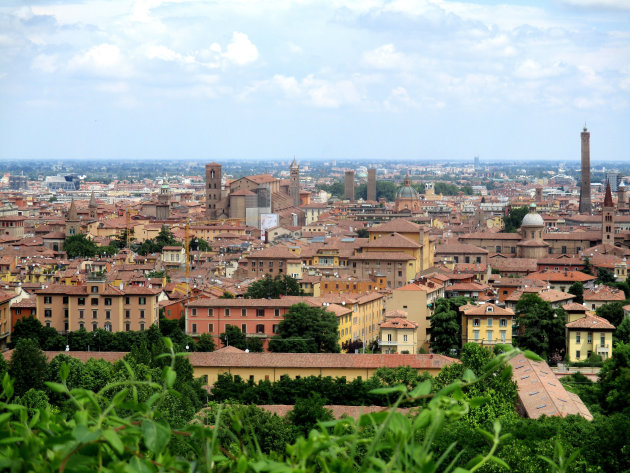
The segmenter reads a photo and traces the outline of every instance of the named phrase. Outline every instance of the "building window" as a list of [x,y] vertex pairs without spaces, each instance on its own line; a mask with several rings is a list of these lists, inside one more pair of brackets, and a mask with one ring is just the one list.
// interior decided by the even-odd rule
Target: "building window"
[[280,309],[277,309],[277,307],[274,311],[274,315],[275,317],[279,317],[280,315]]
[[125,318],[130,318],[130,310],[126,309],[128,310],[125,310]]
[[242,308],[241,311],[241,315],[242,317],[246,317],[247,315],[247,310],[246,308]]
[[95,306],[99,305],[98,304],[99,299],[97,298],[91,298],[91,305]]
[[79,329],[82,330],[85,328],[84,323],[80,322],[82,323],[79,323]]
[[256,333],[259,334],[264,334],[264,325],[262,324],[257,324],[256,327]]
[[98,311],[93,309],[92,314],[93,319],[97,319],[98,317]]
[[210,323],[209,325],[208,323],[208,332],[210,333],[214,333],[214,324]]
[[46,321],[46,327],[51,327],[51,323],[50,321]]
[[502,342],[505,342],[506,340],[506,332],[505,330],[501,330],[500,333],[500,337]]
[[274,334],[277,334],[278,332],[278,324],[274,324],[272,330]]
[[406,342],[408,341],[408,335],[404,334],[406,335],[403,335],[403,341]]
[[110,332],[112,331],[112,324],[108,322],[106,323],[105,324],[105,331]]
[[576,332],[575,339],[576,339],[576,343],[581,343],[581,332]]
[[192,333],[196,334],[197,332],[197,325],[198,324],[194,323],[192,325]]
[[487,333],[487,340],[490,342],[494,341],[493,340],[493,332],[492,330],[488,330]]
[[477,319],[473,319],[473,326],[478,327],[480,326],[480,319],[476,318]]
[[84,310],[79,310],[79,317],[80,319],[84,319]]
[[126,331],[130,331],[131,329],[131,325],[128,321],[126,324],[125,322],[125,329]]
[[474,340],[479,340],[479,330],[474,330],[473,333]]
[[257,317],[264,317],[265,313],[264,315],[264,309],[257,309]]
[[139,298],[139,304],[141,305],[145,305],[146,303],[146,297],[142,296],[140,297]]
[[111,312],[110,310],[106,310],[105,313],[105,318],[107,319],[111,319]]
[[127,296],[125,298],[125,304],[128,304],[126,305],[130,304],[130,298],[131,297]]
[[197,316],[197,310],[196,308],[192,308],[191,313],[192,316]]
[[143,319],[145,318],[145,312],[144,310],[140,310],[140,318]]
[[208,310],[208,314],[210,317],[214,316],[214,310],[213,308],[209,308]]
[[248,324],[245,323],[241,324],[241,329],[242,333],[246,334],[247,332],[247,325]]
[[580,359],[581,354],[580,350],[576,350],[575,355],[576,359]]
[[109,306],[113,305],[112,304],[112,299],[110,297],[106,297],[104,300],[104,305]]
[[392,336],[391,334],[387,334],[387,341],[392,341]]
[[44,314],[46,318],[48,318],[52,317],[52,310],[50,309],[45,309]]
[[44,296],[44,304],[51,304],[52,302],[52,297],[50,296]]
[[62,303],[64,304],[68,304],[68,296],[63,296],[62,299]]
[[91,293],[98,293],[98,286],[91,286]]
[[93,324],[92,322],[92,331],[96,331],[98,329],[98,325],[95,321]]
[[230,310],[231,309],[227,308],[225,310],[225,317],[229,317],[230,315]]
[[500,327],[507,327],[507,319],[500,319]]
[[66,307],[66,309],[64,309],[64,318],[68,318],[69,316],[69,311]]
[[606,335],[602,334],[600,336],[600,346],[604,347],[606,344],[605,340],[605,336]]
[[592,332],[588,332],[587,335],[587,343],[590,344],[592,343]]

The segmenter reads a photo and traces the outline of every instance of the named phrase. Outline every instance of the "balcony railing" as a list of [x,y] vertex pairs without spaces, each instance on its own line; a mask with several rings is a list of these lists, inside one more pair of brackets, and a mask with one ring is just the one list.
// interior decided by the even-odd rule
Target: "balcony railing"
[[399,342],[398,341],[388,340],[378,340],[378,344],[382,346],[395,346],[399,344]]
[[605,345],[596,345],[596,351],[599,352],[603,352],[608,353],[609,351],[609,345],[607,344]]

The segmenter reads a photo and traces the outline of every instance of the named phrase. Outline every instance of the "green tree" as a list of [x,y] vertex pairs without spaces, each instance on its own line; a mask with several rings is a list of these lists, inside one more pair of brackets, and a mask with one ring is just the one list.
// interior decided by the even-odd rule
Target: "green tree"
[[202,238],[193,237],[189,243],[189,249],[192,251],[197,251],[208,252],[212,251],[212,247],[207,241]]
[[275,299],[285,295],[294,296],[299,295],[303,295],[303,292],[299,285],[298,281],[290,276],[286,275],[278,275],[273,279],[269,275],[265,275],[264,277],[256,281],[249,286],[244,298],[260,299],[264,299],[268,298]]
[[616,280],[614,274],[610,269],[604,268],[599,268],[597,272],[597,280],[599,283],[608,285],[609,284],[615,283]]
[[450,355],[455,351],[459,349],[461,341],[461,329],[457,307],[447,299],[438,299],[435,304],[435,310],[430,320],[431,330],[431,340],[430,344],[432,352]]
[[621,342],[625,344],[630,344],[630,318],[627,317],[618,325],[614,335],[615,340]]
[[[376,180],[376,199],[377,201],[383,198],[389,202],[394,202],[398,187],[393,181],[388,181]],[[363,183],[356,187],[355,192],[355,198],[360,199],[367,200],[367,183]]]
[[596,309],[596,315],[603,318],[607,320],[616,327],[620,326],[624,318],[624,311],[622,303],[618,302],[615,302],[602,305]]
[[232,346],[237,348],[243,350],[247,349],[247,338],[245,334],[237,326],[231,325],[227,325],[224,333],[220,334],[220,339],[224,347],[225,346]]
[[11,346],[14,347],[20,339],[28,338],[37,340],[39,346],[39,339],[42,326],[41,322],[33,316],[23,317],[16,322],[11,334]]
[[163,279],[161,278],[166,278],[167,282],[171,282],[171,279],[166,270],[162,270],[158,271],[154,270],[147,273],[146,277],[149,278],[158,278]]
[[85,234],[78,233],[67,237],[64,241],[63,250],[65,251],[69,258],[84,257],[94,257],[97,253],[98,249],[95,243],[87,238]]
[[593,275],[593,267],[588,256],[587,255],[584,259],[584,267],[582,270],[582,272],[588,275]]
[[343,181],[336,181],[330,185],[320,184],[319,189],[331,194],[332,197],[343,198],[345,191],[345,185]]
[[332,411],[325,408],[325,399],[318,393],[313,393],[308,397],[297,400],[293,409],[287,415],[288,420],[295,426],[302,435],[308,435],[308,432],[316,426],[318,422],[325,422],[333,419]]
[[16,395],[21,396],[31,389],[43,390],[47,372],[47,363],[46,356],[39,347],[36,340],[28,338],[23,338],[17,342],[16,347],[13,351],[9,365],[8,373],[14,379],[14,388]]
[[331,312],[319,307],[312,307],[304,303],[292,305],[284,318],[278,325],[277,336],[272,338],[269,343],[270,351],[281,352],[318,353],[340,353],[337,316]]
[[579,281],[577,281],[571,285],[568,290],[568,293],[572,294],[575,296],[574,301],[577,303],[581,304],[583,303],[583,299],[584,287],[583,283]]
[[218,298],[222,299],[233,299],[235,298],[234,294],[231,293],[224,290],[223,293],[223,295]]
[[565,349],[565,332],[566,314],[563,309],[553,309],[549,302],[544,301],[535,293],[523,294],[516,306],[516,314],[519,327],[518,335],[515,339],[518,346],[532,351],[544,357],[562,356]]
[[612,357],[605,361],[599,373],[599,380],[601,391],[601,403],[605,411],[609,413],[616,412],[630,412],[630,345],[622,343],[614,347]]
[[215,350],[215,345],[213,336],[209,334],[205,333],[200,335],[198,342],[196,344],[195,350],[199,352],[211,352]]
[[369,233],[367,229],[363,228],[356,230],[357,236],[359,238],[369,238]]
[[526,207],[520,207],[512,208],[509,212],[509,214],[503,217],[504,225],[504,231],[508,233],[516,233],[519,229],[521,225],[523,219],[528,212],[528,208]]

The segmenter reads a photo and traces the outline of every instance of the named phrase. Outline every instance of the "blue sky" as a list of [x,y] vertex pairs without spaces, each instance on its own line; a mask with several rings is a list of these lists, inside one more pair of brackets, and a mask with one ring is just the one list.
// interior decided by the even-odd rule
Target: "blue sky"
[[630,0],[466,1],[430,0],[237,0],[39,1],[5,0],[0,3],[0,158],[75,158],[180,159],[281,158],[452,159],[504,159],[573,160],[579,158],[579,133],[585,121],[591,131],[592,160],[630,160]]

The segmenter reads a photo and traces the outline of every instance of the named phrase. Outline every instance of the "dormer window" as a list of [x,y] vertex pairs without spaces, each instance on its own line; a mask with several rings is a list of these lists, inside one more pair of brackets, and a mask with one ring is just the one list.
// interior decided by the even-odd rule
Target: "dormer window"
[[486,312],[493,312],[493,308],[492,306],[488,306],[486,309]]

